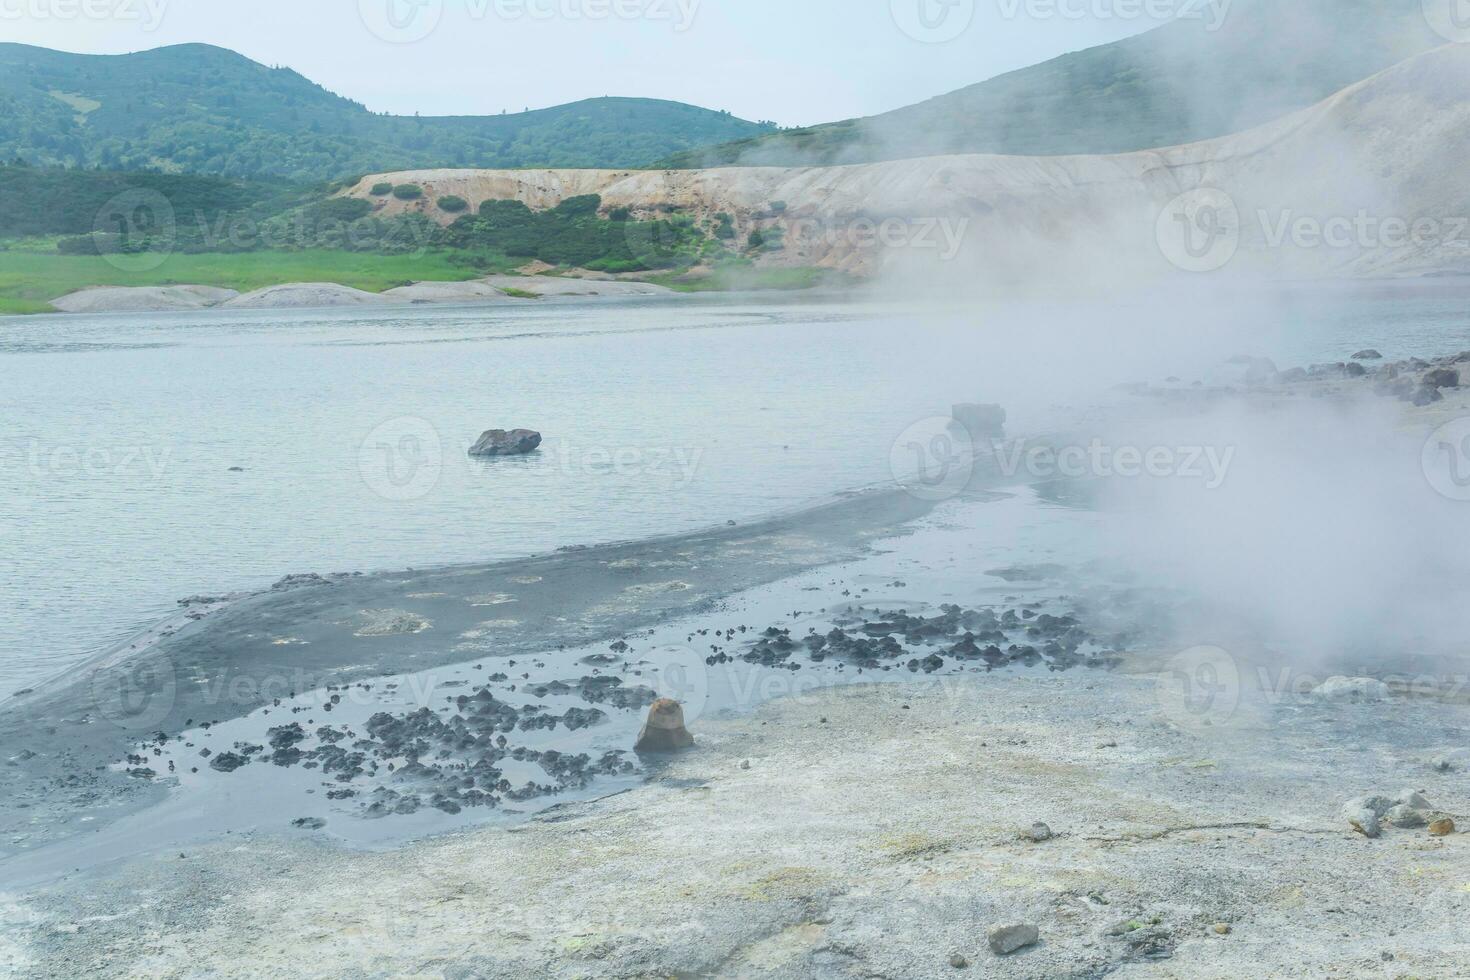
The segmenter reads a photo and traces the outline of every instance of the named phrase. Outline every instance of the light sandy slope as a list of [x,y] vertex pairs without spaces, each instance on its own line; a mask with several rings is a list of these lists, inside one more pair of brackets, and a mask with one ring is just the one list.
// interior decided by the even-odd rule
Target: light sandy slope
[[[1020,277],[1050,265],[1054,271],[1172,272],[1157,242],[1159,218],[1178,194],[1204,187],[1227,191],[1241,215],[1241,251],[1227,267],[1235,271],[1283,276],[1412,274],[1443,270],[1470,270],[1465,232],[1456,230],[1455,219],[1470,213],[1470,187],[1462,177],[1470,130],[1470,45],[1450,45],[1413,58],[1306,110],[1245,133],[1191,145],[1112,156],[1035,157],[947,156],[832,168],[734,168],[696,171],[436,170],[369,175],[345,193],[373,201],[382,214],[419,211],[446,223],[454,219],[430,203],[448,193],[470,200],[516,199],[541,209],[575,195],[600,193],[605,209],[626,207],[643,217],[675,211],[706,220],[721,210],[735,216],[742,229],[785,225],[789,247],[762,260],[787,265],[815,264],[869,275],[903,258],[935,259],[947,252],[942,228],[929,227],[931,220],[948,221],[962,235],[964,267],[1000,277]],[[1433,219],[1444,224],[1424,242],[1400,245],[1375,231],[1351,233],[1346,246],[1271,244],[1266,230],[1301,217],[1354,219],[1363,210],[1373,221]],[[410,202],[371,197],[370,187],[383,181],[422,185],[426,199]],[[862,219],[902,219],[880,244]]]
[[182,285],[155,287],[96,287],[72,293],[53,301],[52,305],[61,312],[76,313],[120,312],[142,312],[204,309],[233,298],[239,294],[234,290],[203,286]]
[[202,286],[138,287],[94,287],[63,296],[51,303],[58,311],[71,313],[160,312],[218,307],[229,309],[307,309],[340,307],[433,304],[523,303],[526,299],[549,297],[572,300],[672,296],[672,289],[648,283],[539,276],[491,276],[476,280],[449,282],[423,281],[374,294],[333,283],[294,283],[271,286],[242,295],[233,290]]

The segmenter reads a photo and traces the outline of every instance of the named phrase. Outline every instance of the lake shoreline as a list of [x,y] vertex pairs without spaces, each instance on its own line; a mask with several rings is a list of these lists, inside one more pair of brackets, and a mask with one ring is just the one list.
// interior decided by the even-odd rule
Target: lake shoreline
[[[833,897],[882,879],[889,861],[873,854],[892,850],[898,863],[961,860],[947,874],[975,877],[1001,899],[985,915],[1038,918],[1046,932],[1046,945],[1035,954],[1049,970],[1130,959],[1152,949],[1189,949],[1206,964],[1236,952],[1195,943],[1224,943],[1223,934],[1204,931],[1211,921],[1239,924],[1252,916],[1240,910],[1242,895],[1229,884],[1228,865],[1210,865],[1206,900],[1181,915],[1153,912],[1152,903],[1185,902],[1172,873],[1157,878],[1146,868],[1122,885],[1105,855],[1123,845],[1164,863],[1186,859],[1170,842],[1174,838],[1215,840],[1217,849],[1281,847],[1283,869],[1298,837],[1320,841],[1317,858],[1338,869],[1361,868],[1363,842],[1334,822],[1341,773],[1351,772],[1356,785],[1374,789],[1412,764],[1425,774],[1421,784],[1444,812],[1464,813],[1470,806],[1449,778],[1429,778],[1430,760],[1453,749],[1432,737],[1442,726],[1462,724],[1463,705],[1431,695],[1411,697],[1412,716],[1394,716],[1382,710],[1356,704],[1324,707],[1294,695],[1284,709],[1267,691],[1224,731],[1190,731],[1190,707],[1165,700],[1157,681],[1160,648],[1143,642],[1141,650],[1115,651],[1083,636],[1088,624],[1071,616],[1067,597],[1096,591],[1097,571],[1083,562],[1075,578],[1048,566],[1000,568],[990,572],[995,597],[1010,606],[1005,617],[985,619],[984,608],[999,614],[1000,602],[950,608],[932,583],[908,590],[901,568],[879,567],[884,577],[797,586],[800,577],[890,550],[932,514],[936,502],[898,488],[841,496],[829,503],[746,524],[669,537],[561,551],[509,562],[357,575],[290,577],[271,590],[218,603],[205,596],[191,601],[181,628],[147,648],[131,646],[77,674],[44,685],[0,711],[0,735],[15,754],[0,771],[0,827],[6,839],[27,844],[2,858],[43,931],[23,927],[27,948],[43,957],[38,965],[59,973],[68,960],[67,923],[106,908],[111,892],[142,875],[186,878],[230,867],[238,886],[270,897],[267,918],[299,908],[318,918],[328,906],[351,918],[366,906],[345,893],[369,881],[395,882],[398,894],[460,886],[440,863],[451,856],[459,869],[477,867],[479,852],[529,873],[542,866],[568,868],[552,857],[566,846],[565,833],[582,827],[615,849],[642,835],[671,831],[697,838],[695,827],[711,818],[702,796],[720,795],[745,829],[762,836],[778,832],[762,823],[782,811],[785,796],[814,818],[791,830],[807,852],[827,855],[816,861],[817,877],[839,884],[813,887],[807,871],[788,881],[788,870],[810,862],[781,857],[779,846],[756,861],[748,900],[757,902],[733,918],[715,909],[730,896],[695,897],[696,916],[718,940],[699,949],[718,949],[721,963],[767,954],[770,941],[810,956],[806,935],[825,936],[842,911],[822,911]],[[460,711],[474,709],[473,685],[482,679],[466,672],[470,658],[509,675],[518,658],[604,665],[618,664],[629,644],[653,643],[661,624],[732,626],[725,604],[735,594],[768,586],[780,610],[813,600],[832,617],[845,602],[865,603],[863,583],[878,591],[877,605],[843,627],[875,653],[844,653],[829,667],[876,665],[882,637],[904,629],[926,631],[939,620],[904,619],[909,614],[952,619],[936,636],[946,646],[964,630],[982,634],[999,626],[1014,643],[1007,649],[964,651],[966,638],[934,664],[913,660],[904,671],[902,659],[881,665],[897,683],[855,684],[851,675],[751,706],[753,713],[717,714],[698,720],[699,751],[650,768],[640,780],[577,784],[585,769],[572,771],[569,786],[593,785],[592,797],[574,791],[539,817],[527,812],[511,834],[502,827],[468,828],[419,842],[399,843],[388,857],[300,839],[318,825],[302,816],[300,832],[267,828],[217,840],[191,838],[175,847],[168,820],[151,826],[156,838],[149,847],[109,836],[111,826],[157,818],[153,808],[170,794],[161,766],[189,758],[180,750],[216,725],[227,744],[246,715],[281,712],[256,723],[273,748],[253,761],[244,749],[246,772],[273,778],[301,760],[297,746],[310,744],[290,734],[293,718],[310,719],[307,731],[326,720],[314,711],[330,712],[329,700],[298,707],[293,700],[305,691],[341,692],[391,674],[403,678],[456,665],[466,668]],[[1275,372],[1257,361],[1240,363],[1241,372],[1261,372],[1239,390],[1145,386],[1132,392],[1150,415],[1174,419],[1240,397],[1268,407],[1309,401],[1381,398],[1388,375],[1407,380],[1404,395],[1418,392],[1418,375],[1444,369],[1429,363],[1378,364],[1357,376],[1342,365],[1301,372]],[[1039,892],[1014,880],[1037,868],[1030,844],[1012,842],[1031,820],[1046,820],[1060,835],[1061,863],[1044,874],[1067,876],[1064,866],[1081,861],[1114,881],[1106,902],[1082,903],[1092,925],[1075,929],[1077,915],[1047,909]],[[1334,764],[1330,780],[1305,768],[1318,757],[1308,750],[1317,722],[1299,727],[1301,758],[1287,756],[1271,779],[1251,769],[1246,760],[1260,757],[1261,711],[1273,718],[1269,725],[1298,724],[1303,706],[1316,715],[1335,712],[1353,739],[1394,743],[1396,755],[1361,752],[1346,743],[1336,747],[1352,760]],[[713,655],[703,662],[717,669],[734,658],[777,678],[798,662],[813,661],[800,676],[815,670],[824,647],[793,640],[800,634],[794,622],[786,639],[774,614],[754,621],[755,633],[711,633]],[[626,874],[610,864],[571,862],[575,874],[614,874],[589,893],[586,916],[603,918],[628,901]],[[533,902],[527,930],[539,958],[569,969],[587,963],[577,954],[548,951],[544,943],[565,944],[555,915]],[[438,738],[429,727],[398,728],[413,716],[382,711],[367,723],[388,759],[420,737]],[[976,778],[985,785],[985,796],[1009,801],[980,811],[971,831],[934,835],[931,829],[972,795],[963,787]],[[516,677],[501,676],[496,694],[484,704],[504,714],[519,734],[558,717],[527,705],[511,705],[505,690],[515,691]],[[877,838],[849,841],[823,830],[856,805],[889,814]],[[530,699],[556,702],[563,697],[578,711],[613,709],[608,702],[588,697],[589,684],[604,669],[594,666],[564,694],[550,685],[524,693]],[[659,940],[652,954],[660,969],[709,969],[695,948],[671,935]],[[656,871],[669,881],[723,874],[694,855],[671,855]],[[1113,905],[1144,922],[1141,947],[1117,936],[1096,937]],[[1010,506],[992,492],[1006,483],[984,467],[961,498],[981,508]],[[488,946],[477,951],[476,969],[514,975],[524,951]],[[1202,771],[1227,777],[1227,792],[1188,776],[1201,770],[1178,762],[1182,736],[1199,738]],[[211,935],[207,955],[231,959],[237,918],[261,911],[215,909],[220,922],[236,922],[223,934]],[[1432,405],[1402,408],[1406,425],[1430,427],[1456,411],[1453,401],[1442,399]],[[957,930],[976,913],[948,894],[930,896],[937,917]],[[374,956],[425,956],[442,933],[431,928],[417,939],[404,937],[396,952],[375,951]],[[1145,775],[1146,788],[1123,791],[1110,774],[1120,744],[1128,745],[1130,780]],[[1281,917],[1262,932],[1273,935],[1318,927],[1289,909],[1253,913]],[[1433,846],[1446,875],[1467,866],[1461,837]],[[1418,917],[1394,916],[1373,934],[1381,944],[1397,931],[1424,927]],[[275,883],[282,871],[268,854],[279,854],[305,877],[287,887],[290,898]],[[855,929],[889,921],[888,914],[868,907],[851,910]],[[1405,850],[1424,851],[1424,837],[1405,831],[1384,861]],[[613,926],[607,967],[616,972],[624,926]],[[899,975],[931,975],[916,947]],[[930,529],[955,546],[964,540],[943,516]],[[974,860],[1002,860],[999,882],[975,870]],[[433,870],[412,872],[410,881],[382,869],[384,861]],[[377,800],[405,800],[414,787],[400,781]],[[1408,887],[1394,891],[1404,911],[1424,897]],[[946,942],[974,958],[978,952],[956,931]],[[251,964],[262,976],[291,969],[263,965],[274,952]],[[983,671],[984,677],[936,674],[946,663],[966,672]],[[294,937],[296,925],[276,920],[268,929]],[[689,646],[703,656],[708,643],[690,632]],[[641,687],[636,671],[619,687],[632,693]],[[384,813],[383,820],[413,819],[413,810]],[[1080,879],[1066,888],[1085,898],[1092,894]],[[1280,875],[1262,878],[1260,888],[1282,888]],[[1344,887],[1325,874],[1317,884],[1327,891]],[[906,942],[921,942],[928,932],[905,929]],[[415,749],[401,777],[415,779]],[[620,708],[632,713],[647,702],[639,696]],[[294,939],[284,938],[279,953],[291,959]],[[1333,951],[1325,947],[1312,954],[1332,963]],[[801,595],[807,590],[829,592],[822,601]],[[1058,752],[1069,756],[1062,770],[1052,760]],[[265,679],[284,682],[278,690],[262,683]],[[1057,503],[1067,500],[1066,488],[1058,487]],[[124,751],[132,754],[125,767],[118,762]],[[276,811],[278,822],[296,814]],[[166,858],[181,846],[182,859]],[[1065,805],[1057,794],[1068,785]],[[600,775],[629,776],[614,769]],[[132,948],[122,937],[113,945]]]

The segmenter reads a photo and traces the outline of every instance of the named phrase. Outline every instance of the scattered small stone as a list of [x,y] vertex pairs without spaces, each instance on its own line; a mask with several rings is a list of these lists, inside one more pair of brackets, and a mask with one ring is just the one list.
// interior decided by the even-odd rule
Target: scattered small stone
[[1052,839],[1054,835],[1052,830],[1046,823],[1037,821],[1025,833],[1026,838],[1035,843],[1041,843]]
[[1232,927],[1230,924],[1221,922],[1214,925],[1213,928],[1214,933],[1221,936],[1229,935],[1232,931]]
[[1388,811],[1386,818],[1393,826],[1401,828],[1416,828],[1425,826],[1429,823],[1427,815],[1417,808],[1401,804],[1394,807]]
[[326,826],[326,820],[321,818],[304,818],[293,820],[291,825],[295,828],[309,830],[320,830]]
[[647,719],[634,746],[636,752],[662,753],[678,751],[694,746],[694,739],[685,727],[683,712],[680,704],[673,700],[665,698],[656,701],[651,705]]
[[955,953],[950,956],[949,961],[950,966],[956,969],[963,969],[967,967],[969,963],[966,957],[959,953]]
[[1386,699],[1389,695],[1389,689],[1387,685],[1375,679],[1363,677],[1355,678],[1335,677],[1326,681],[1312,691],[1313,697],[1324,700],[1351,700],[1378,701]]
[[1431,808],[1430,802],[1418,791],[1410,789],[1404,789],[1394,797],[1394,803],[1415,809],[1426,810]]
[[1456,825],[1453,819],[1449,818],[1443,818],[1436,820],[1429,825],[1429,834],[1434,837],[1447,837],[1456,833]]
[[209,764],[212,769],[225,773],[230,773],[247,764],[249,760],[242,755],[232,752],[221,752],[213,757]]
[[1392,801],[1384,797],[1361,797],[1344,805],[1343,815],[1351,827],[1364,836],[1374,840],[1382,835],[1381,820],[1394,805]]
[[988,944],[995,954],[1005,956],[1039,942],[1039,929],[1033,924],[1010,924],[993,927],[989,931],[987,937]]

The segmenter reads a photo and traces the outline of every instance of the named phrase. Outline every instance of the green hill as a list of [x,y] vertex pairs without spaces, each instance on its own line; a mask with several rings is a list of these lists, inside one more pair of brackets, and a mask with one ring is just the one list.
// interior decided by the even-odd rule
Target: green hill
[[1233,0],[1218,31],[1207,31],[1200,20],[1181,20],[1119,42],[1077,52],[883,115],[778,133],[669,156],[661,165],[678,169],[730,165],[831,165],[954,153],[1045,155],[1116,153],[1185,143],[1241,131],[1313,104],[1404,59],[1446,42],[1428,28],[1419,0]]
[[189,44],[118,56],[79,55],[5,42],[0,45],[0,158],[47,166],[60,165],[206,174],[238,178],[278,177],[301,182],[328,180],[368,172],[429,167],[641,167],[675,152],[764,133],[775,128],[685,104],[647,99],[600,98],[533,112],[481,117],[404,117],[375,114],[287,69],[267,67],[220,47]]

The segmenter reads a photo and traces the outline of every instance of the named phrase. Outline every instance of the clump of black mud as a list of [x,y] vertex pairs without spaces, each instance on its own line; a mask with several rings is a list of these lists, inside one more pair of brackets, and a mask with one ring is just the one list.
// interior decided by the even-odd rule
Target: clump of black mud
[[[633,731],[659,693],[639,646],[646,636],[629,636],[610,644],[607,654],[565,650],[533,663],[553,677],[572,663],[592,672],[573,680],[536,680],[526,663],[504,662],[518,676],[496,671],[477,684],[459,680],[435,685],[465,689],[411,710],[376,710],[362,723],[315,724],[292,721],[264,729],[263,744],[236,741],[226,749],[199,748],[210,726],[173,738],[157,733],[126,761],[139,778],[158,778],[154,767],[166,758],[169,773],[206,766],[227,780],[246,767],[300,768],[321,773],[326,799],[367,819],[413,814],[430,807],[452,815],[471,808],[497,808],[586,789],[601,777],[627,776],[647,770],[632,750],[582,751],[600,731],[616,739],[621,727]],[[1086,627],[1088,603],[1074,599],[1067,606],[1015,600],[1020,604],[979,608],[941,605],[933,616],[850,603],[822,614],[795,611],[790,619],[821,623],[800,636],[779,623],[761,629],[746,624],[688,634],[690,661],[713,671],[825,671],[827,682],[837,684],[859,672],[942,675],[1024,668],[1063,671],[1077,668],[1112,669],[1133,637],[1123,632],[1102,638]],[[287,704],[284,710],[310,718],[394,692],[400,683],[383,680],[326,688],[311,705]],[[548,708],[546,701],[573,702],[571,707]]]

